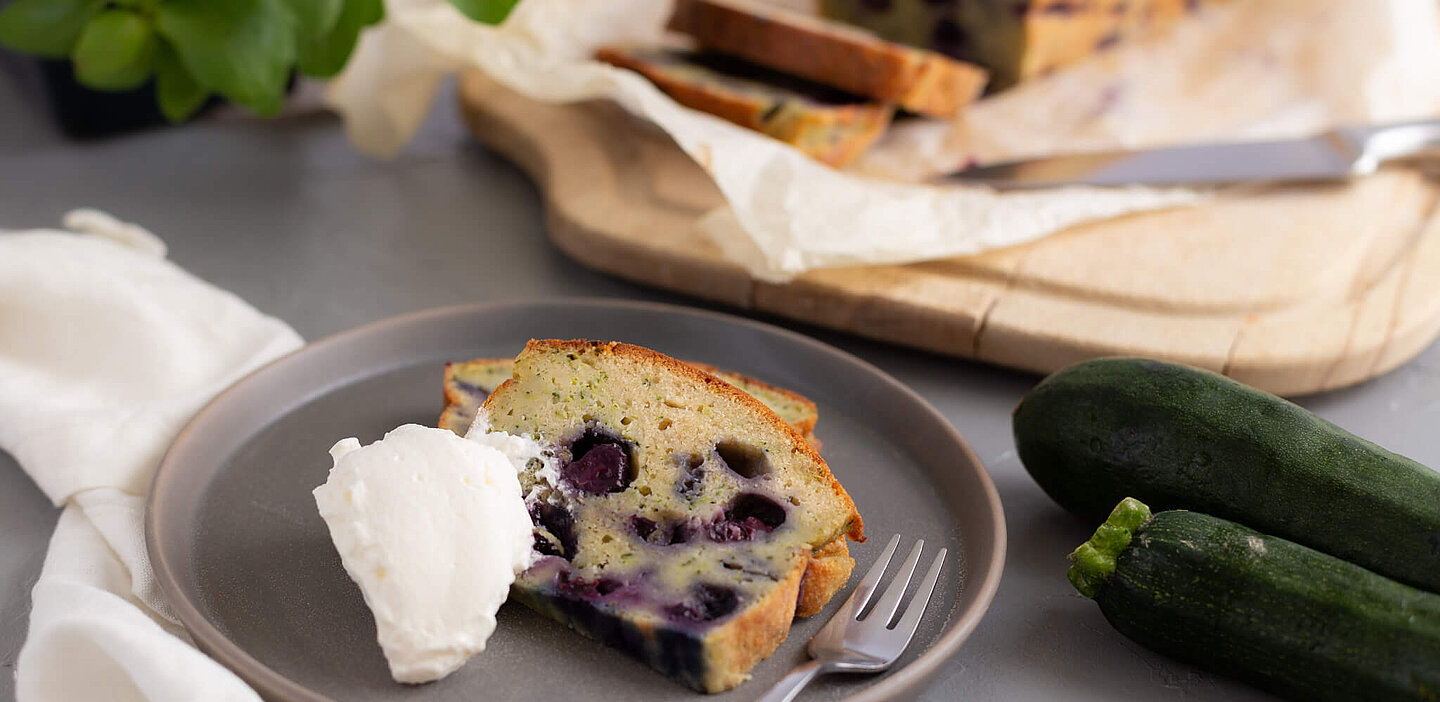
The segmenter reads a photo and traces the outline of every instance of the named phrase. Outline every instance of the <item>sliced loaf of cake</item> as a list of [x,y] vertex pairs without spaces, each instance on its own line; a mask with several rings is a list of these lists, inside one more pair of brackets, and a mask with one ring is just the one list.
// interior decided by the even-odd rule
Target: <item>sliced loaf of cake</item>
[[679,0],[669,27],[693,37],[704,49],[735,56],[771,68],[882,102],[894,103],[911,112],[949,119],[980,95],[988,78],[982,68],[930,51],[904,46],[840,23],[751,0]]

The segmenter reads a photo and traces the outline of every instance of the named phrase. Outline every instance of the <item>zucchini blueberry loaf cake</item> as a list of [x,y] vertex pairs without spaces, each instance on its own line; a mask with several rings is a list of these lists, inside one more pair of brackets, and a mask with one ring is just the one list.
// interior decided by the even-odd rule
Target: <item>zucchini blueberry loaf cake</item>
[[990,70],[992,89],[1001,89],[1072,63],[1115,44],[1163,30],[1197,4],[1197,0],[822,0],[822,14],[866,28],[889,40],[931,49]]
[[[486,396],[513,374],[514,360],[510,358],[491,358],[446,364],[444,375],[444,407],[437,426],[462,436],[466,434]],[[686,361],[687,365],[711,374],[755,397],[818,450],[823,446],[813,432],[818,420],[818,413],[815,403],[798,393],[737,373],[721,370],[714,366]],[[818,550],[810,561],[801,583],[801,596],[796,609],[796,617],[808,617],[818,612],[845,583],[854,567],[845,536],[841,535]]]
[[905,110],[933,117],[950,118],[979,96],[986,82],[985,70],[931,51],[904,46],[840,23],[780,8],[742,0],[680,0],[669,27],[693,37],[704,49],[737,57],[884,103],[895,103]]
[[840,167],[857,157],[883,134],[894,113],[894,107],[723,55],[672,48],[609,47],[596,52],[599,60],[638,72],[681,105],[706,112],[791,145],[820,162]]
[[850,561],[837,568],[833,545],[847,537],[863,541],[863,526],[853,503],[812,445],[760,401],[710,373],[640,347],[612,342],[532,340],[513,364],[512,376],[488,394],[471,434],[488,430],[529,436],[538,441],[549,459],[532,461],[520,475],[541,559],[516,579],[512,596],[590,637],[617,648],[698,691],[721,692],[743,681],[755,664],[772,653],[785,638],[806,587],[832,595],[849,575]]

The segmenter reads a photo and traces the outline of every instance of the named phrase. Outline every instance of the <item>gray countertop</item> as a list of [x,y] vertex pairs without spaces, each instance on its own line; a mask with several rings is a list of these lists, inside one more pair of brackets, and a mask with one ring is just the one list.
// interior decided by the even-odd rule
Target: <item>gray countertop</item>
[[[64,211],[81,206],[97,207],[151,229],[169,244],[172,261],[287,322],[311,340],[398,313],[463,302],[572,295],[690,302],[599,275],[563,257],[545,238],[541,198],[522,172],[468,139],[448,90],[418,139],[398,160],[382,164],[351,151],[336,120],[322,115],[267,122],[220,118],[98,142],[67,142],[52,131],[40,111],[0,77],[0,228],[57,226]],[[964,434],[990,470],[1004,502],[1010,538],[1006,574],[989,614],[923,699],[1008,700],[1257,700],[1269,698],[1249,688],[1152,654],[1113,632],[1094,605],[1073,592],[1064,578],[1065,555],[1094,529],[1056,508],[1030,479],[1014,455],[1008,413],[1036,378],[985,365],[914,352],[768,318],[847,350],[891,373],[929,400]],[[1433,466],[1440,460],[1440,347],[1431,347],[1419,358],[1377,381],[1302,401],[1340,426]],[[0,699],[14,698],[13,670],[28,618],[29,590],[38,574],[57,513],[10,457],[0,451],[0,688]]]

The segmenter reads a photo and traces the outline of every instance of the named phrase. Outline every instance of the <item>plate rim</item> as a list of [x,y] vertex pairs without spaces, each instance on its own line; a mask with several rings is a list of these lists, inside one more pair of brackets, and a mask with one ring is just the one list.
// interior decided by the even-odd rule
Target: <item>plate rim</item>
[[273,670],[226,636],[186,594],[178,579],[177,568],[158,537],[162,520],[156,504],[169,494],[167,478],[185,470],[175,460],[176,449],[189,442],[201,420],[264,376],[300,358],[398,327],[419,324],[434,318],[502,312],[516,307],[586,307],[696,316],[743,326],[797,343],[814,352],[857,364],[931,416],[962,450],[963,456],[975,466],[984,502],[990,507],[994,548],[985,567],[986,578],[976,584],[963,577],[962,590],[974,587],[975,605],[957,619],[915,660],[889,673],[883,681],[842,699],[846,702],[881,702],[901,699],[920,690],[959,649],[989,611],[1003,575],[1008,540],[1003,505],[989,472],[957,428],[923,396],[879,367],[851,353],[801,333],[761,321],[722,312],[676,304],[611,298],[544,297],[530,300],[513,299],[465,303],[423,309],[371,321],[312,341],[255,369],[221,391],[190,418],[168,446],[152,478],[145,505],[144,532],[146,551],[157,583],[178,620],[200,650],[243,680],[265,699],[305,702],[337,701]]

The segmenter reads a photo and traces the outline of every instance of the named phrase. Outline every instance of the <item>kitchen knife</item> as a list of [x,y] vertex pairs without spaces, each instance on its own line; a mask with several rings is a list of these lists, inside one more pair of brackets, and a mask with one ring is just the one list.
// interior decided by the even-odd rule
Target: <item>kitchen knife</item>
[[1336,180],[1371,173],[1382,163],[1430,152],[1440,155],[1440,119],[1391,125],[1342,127],[1313,137],[1292,140],[1194,144],[1157,149],[1053,156],[971,168],[942,177],[934,182],[949,184],[982,184],[1000,188],[1040,188],[1067,185],[1113,186],[1135,184],[1160,185],[1192,185],[1290,181]]

